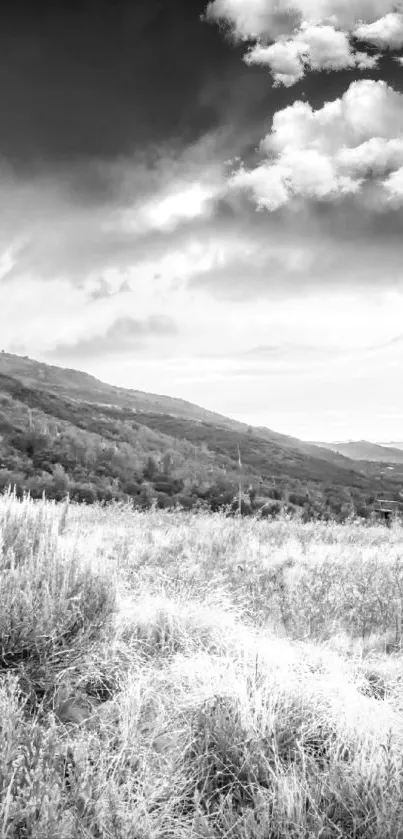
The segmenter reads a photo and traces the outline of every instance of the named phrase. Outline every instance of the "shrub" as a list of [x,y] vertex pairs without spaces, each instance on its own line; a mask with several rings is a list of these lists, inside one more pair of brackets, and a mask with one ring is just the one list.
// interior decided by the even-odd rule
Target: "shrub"
[[41,660],[43,656],[85,632],[95,633],[114,609],[115,595],[111,583],[82,556],[77,543],[64,541],[59,532],[59,509],[54,503],[34,501],[26,496],[20,502],[12,493],[0,497],[0,576],[1,586],[0,639],[2,667],[12,667],[22,660],[32,658]]

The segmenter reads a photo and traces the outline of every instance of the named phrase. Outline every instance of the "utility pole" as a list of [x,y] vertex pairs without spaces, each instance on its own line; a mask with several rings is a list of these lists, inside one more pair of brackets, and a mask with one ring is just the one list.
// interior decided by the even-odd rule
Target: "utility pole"
[[240,451],[239,444],[237,444],[238,454],[239,476],[239,485],[238,508],[238,512],[241,516],[242,510],[242,464]]

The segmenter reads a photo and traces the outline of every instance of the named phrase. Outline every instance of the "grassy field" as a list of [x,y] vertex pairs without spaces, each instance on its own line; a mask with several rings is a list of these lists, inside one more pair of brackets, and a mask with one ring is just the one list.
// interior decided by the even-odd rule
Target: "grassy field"
[[304,524],[286,519],[270,522],[199,513],[136,512],[125,506],[102,508],[16,500],[11,494],[0,496],[0,839],[93,839],[282,839],[298,837],[392,839],[403,837],[403,672],[400,637],[403,590],[403,529],[356,525]]

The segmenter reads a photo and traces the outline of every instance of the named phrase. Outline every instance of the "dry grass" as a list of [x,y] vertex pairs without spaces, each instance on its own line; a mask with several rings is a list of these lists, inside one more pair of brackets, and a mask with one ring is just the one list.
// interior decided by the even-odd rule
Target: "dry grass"
[[400,638],[403,530],[368,527],[229,519],[219,515],[157,512],[139,513],[121,505],[109,508],[66,506],[0,496],[0,679],[0,833],[2,839],[98,837],[102,839],[282,839],[288,837],[403,838],[403,667],[399,650],[385,654]]

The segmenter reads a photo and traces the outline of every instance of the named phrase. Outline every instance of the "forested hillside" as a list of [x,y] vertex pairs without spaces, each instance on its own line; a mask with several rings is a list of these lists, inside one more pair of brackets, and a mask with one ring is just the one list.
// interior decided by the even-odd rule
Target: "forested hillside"
[[[378,493],[400,500],[399,474],[381,475],[366,463],[355,464],[347,458],[262,428],[252,428],[182,401],[108,386],[83,373],[59,369],[4,353],[0,356],[0,489],[13,484],[20,493],[27,490],[35,497],[43,495],[60,499],[68,492],[73,499],[88,502],[131,498],[142,509],[155,503],[160,507],[180,505],[187,508],[202,504],[215,511],[226,504],[236,510],[240,479],[242,483],[242,511],[246,513],[259,509],[266,515],[276,515],[282,510],[300,509],[306,518],[313,516],[344,518],[354,512],[368,517]],[[238,462],[238,449],[241,453],[242,469]]]

